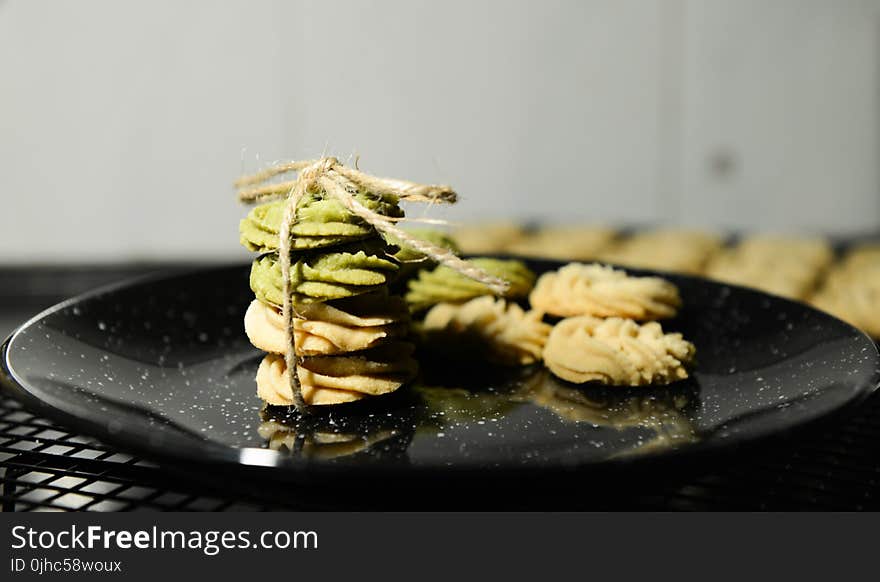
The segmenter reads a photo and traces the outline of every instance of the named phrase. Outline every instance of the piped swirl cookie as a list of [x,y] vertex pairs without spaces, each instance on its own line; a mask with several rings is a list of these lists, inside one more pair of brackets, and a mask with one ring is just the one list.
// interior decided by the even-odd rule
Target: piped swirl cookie
[[540,360],[551,326],[541,321],[542,314],[534,311],[526,312],[516,304],[489,296],[481,296],[460,305],[445,303],[436,305],[426,314],[422,327],[424,333],[433,345],[456,346],[456,351],[478,355],[485,355],[491,360],[501,364],[518,365],[527,365]]
[[[330,252],[313,256],[298,257],[291,265],[291,291],[298,302],[327,301],[377,291],[393,279],[398,269],[397,263],[379,254],[379,250],[368,248],[355,252]],[[251,288],[259,300],[276,305],[283,305],[281,265],[276,254],[267,254],[256,259],[252,266],[250,278]]]
[[[364,239],[374,235],[374,229],[360,218],[346,210],[340,202],[314,195],[304,197],[298,206],[297,219],[291,230],[291,249],[296,250],[316,249]],[[285,212],[286,200],[279,200],[257,206],[240,223],[240,243],[250,251],[263,252],[278,251],[280,226]],[[356,200],[370,210],[384,216],[395,218],[403,216],[403,212],[394,197],[380,197],[370,194],[361,193],[354,196]]]
[[[420,239],[448,249],[457,255],[460,250],[455,240],[449,235],[442,231],[434,229],[411,229],[406,232]],[[399,262],[403,263],[426,260],[426,258],[421,252],[392,237],[387,237],[388,243],[399,248],[394,257]]]
[[633,277],[623,271],[596,264],[571,263],[556,271],[546,273],[540,277],[530,296],[530,301],[533,308],[551,315],[563,317],[586,315],[601,317],[620,317],[641,320],[652,320],[673,317],[682,304],[677,287],[670,282],[658,277]]
[[[337,356],[319,356],[303,358],[297,372],[305,402],[310,405],[330,405],[356,401],[367,396],[375,396],[393,392],[417,375],[418,364],[412,356],[413,346],[407,342],[395,342],[370,350]],[[277,354],[268,354],[259,365],[256,378],[259,396],[271,405],[289,406],[294,404],[293,395],[287,375],[287,369],[284,357]]]
[[[418,277],[409,282],[406,300],[413,311],[418,311],[439,303],[462,303],[479,296],[494,294],[486,285],[468,278],[443,265],[432,270],[421,272]],[[533,287],[536,275],[521,261],[486,258],[476,258],[469,261],[475,266],[496,277],[506,280],[510,285],[505,297],[512,298],[525,297]]]
[[[368,349],[377,346],[386,341],[406,334],[409,314],[402,298],[379,292],[328,303],[306,303],[295,306],[294,328],[296,336],[297,354],[302,355],[331,355]],[[254,299],[245,315],[245,331],[252,344],[259,349],[272,353],[285,354],[287,343],[283,317],[279,308]]]
[[597,382],[605,385],[640,386],[655,384],[668,384],[688,377],[688,366],[694,361],[695,347],[678,333],[664,333],[659,323],[651,322],[640,325],[633,321],[614,317],[606,320],[586,315],[563,320],[556,325],[551,332],[543,353],[545,363],[552,373],[565,380],[575,383]]
[[[290,406],[294,405],[293,393],[288,379],[286,363],[283,356],[275,354],[267,354],[260,363],[256,375],[257,393],[260,398],[270,405],[279,406]],[[365,398],[367,394],[346,390],[342,390],[306,383],[299,373],[300,382],[303,398],[308,405],[332,405],[353,402]]]
[[[387,242],[399,249],[393,256],[400,265],[397,281],[403,285],[420,271],[436,268],[436,263],[428,258],[420,252],[393,237],[386,237]],[[443,231],[432,229],[413,229],[408,232],[418,238],[449,250],[454,254],[458,254],[460,250],[455,240]]]

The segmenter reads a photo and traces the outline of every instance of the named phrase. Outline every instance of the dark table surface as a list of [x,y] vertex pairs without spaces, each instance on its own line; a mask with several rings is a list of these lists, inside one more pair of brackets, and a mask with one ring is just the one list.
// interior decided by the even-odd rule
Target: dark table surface
[[[593,509],[716,510],[875,510],[880,508],[880,394],[876,394],[853,411],[807,428],[713,457],[596,478],[573,476],[570,483],[531,495],[516,494],[446,498],[437,495],[411,496],[399,505],[385,499],[372,504],[340,503],[335,497],[264,487],[261,483],[247,484],[230,491],[216,485],[218,480],[189,475],[174,468],[160,467],[34,415],[0,393],[0,502],[4,511],[107,510],[266,510],[327,509],[520,509],[589,510]],[[5,336],[29,317],[60,300],[104,284],[152,272],[189,270],[191,265],[125,265],[121,266],[0,268],[0,332]]]

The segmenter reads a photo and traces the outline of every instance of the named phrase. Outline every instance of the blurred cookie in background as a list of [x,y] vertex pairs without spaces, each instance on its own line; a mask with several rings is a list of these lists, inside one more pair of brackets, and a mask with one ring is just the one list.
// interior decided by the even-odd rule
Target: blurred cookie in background
[[847,253],[843,260],[832,268],[822,285],[810,299],[811,304],[861,329],[875,338],[880,338],[880,268],[880,244],[874,244],[856,246]]
[[707,277],[733,284],[746,286],[792,299],[801,300],[809,297],[834,259],[834,253],[827,241],[818,237],[790,237],[763,235],[755,235],[744,239],[734,247],[716,255],[707,267],[705,273]]
[[691,274],[700,274],[710,258],[722,247],[723,238],[715,234],[697,230],[675,229],[660,229],[638,233],[620,241],[600,254],[598,258],[602,261],[623,266]]
[[464,254],[493,254],[505,252],[506,248],[517,241],[523,236],[525,231],[522,226],[514,222],[496,222],[474,223],[461,225],[453,230],[452,237]]
[[843,267],[849,272],[867,274],[873,271],[880,262],[880,242],[875,242],[856,245],[847,252],[840,264]]
[[545,226],[534,232],[523,236],[508,245],[504,251],[512,254],[529,257],[544,258],[560,260],[592,260],[598,257],[599,253],[610,246],[616,237],[616,231],[609,227],[590,225],[559,225],[555,226]]

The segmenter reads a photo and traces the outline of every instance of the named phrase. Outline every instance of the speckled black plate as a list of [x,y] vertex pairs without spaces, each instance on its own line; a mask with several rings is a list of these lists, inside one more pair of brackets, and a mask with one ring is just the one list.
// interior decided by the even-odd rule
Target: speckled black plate
[[[263,409],[255,393],[254,375],[261,355],[249,345],[242,328],[243,313],[251,298],[245,265],[168,278],[145,280],[103,290],[59,304],[23,325],[3,345],[3,381],[13,394],[43,414],[111,442],[163,460],[265,471],[271,474],[321,475],[338,471],[364,475],[468,469],[560,468],[615,463],[708,449],[784,431],[854,403],[874,390],[878,382],[878,353],[872,341],[851,326],[804,305],[748,290],[682,276],[670,276],[680,287],[685,306],[678,318],[663,325],[680,332],[697,345],[699,364],[692,379],[664,388],[624,388],[578,387],[555,379],[540,367],[514,370],[491,369],[484,363],[451,362],[422,354],[423,375],[415,384],[392,395],[337,407],[303,419],[283,409]],[[534,261],[530,264],[538,273],[560,266],[556,262]]]

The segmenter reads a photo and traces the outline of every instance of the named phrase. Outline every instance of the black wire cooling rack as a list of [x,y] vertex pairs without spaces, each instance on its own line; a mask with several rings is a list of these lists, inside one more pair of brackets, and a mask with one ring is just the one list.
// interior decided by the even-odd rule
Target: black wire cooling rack
[[[205,510],[209,511],[250,510],[285,508],[283,504],[270,505],[246,499],[214,497],[193,486],[182,487],[161,468],[88,437],[76,434],[45,419],[35,416],[0,391],[0,507],[4,511],[52,511]],[[29,317],[65,298],[104,284],[156,271],[171,272],[190,269],[192,265],[132,265],[79,268],[46,267],[0,268],[0,335],[4,336]]]
[[0,500],[3,511],[62,511],[79,510],[102,511],[157,510],[197,511],[261,510],[269,508],[264,504],[214,497],[175,486],[158,466],[119,451],[93,439],[73,434],[27,412],[18,403],[4,398],[0,403]]
[[[553,509],[752,510],[880,510],[880,394],[876,394],[848,414],[789,436],[767,440],[745,450],[689,463],[687,468],[668,471],[674,475],[623,478],[628,481],[604,487],[602,495],[590,495],[579,481],[569,490],[554,493]],[[0,507],[5,511],[161,511],[166,510],[201,511],[333,509],[333,503],[307,504],[293,491],[270,493],[256,486],[251,493],[214,489],[203,479],[193,479],[68,430],[29,412],[14,400],[0,395]],[[112,280],[155,269],[136,267],[123,269],[77,270],[70,280],[69,270],[0,270],[0,332],[11,331],[12,326],[60,298]],[[546,498],[505,504],[503,509],[548,509]],[[478,500],[469,509],[490,509]],[[16,285],[4,285],[4,280],[15,279]],[[12,297],[9,289],[16,289],[21,296]],[[42,282],[52,282],[50,293]],[[454,505],[441,508],[466,508]],[[432,509],[429,504],[417,508]]]
[[[880,397],[874,396],[850,416],[821,428],[780,442],[766,441],[759,449],[726,456],[703,471],[689,469],[685,481],[647,482],[626,486],[612,498],[598,500],[584,492],[556,500],[553,508],[592,509],[720,510],[880,510]],[[207,490],[204,482],[190,481],[153,463],[134,457],[91,438],[72,433],[26,411],[17,402],[0,398],[0,502],[4,511],[129,511],[133,510],[216,511],[294,510],[314,508],[279,498],[269,499]],[[524,503],[520,508],[535,509],[543,506]]]

